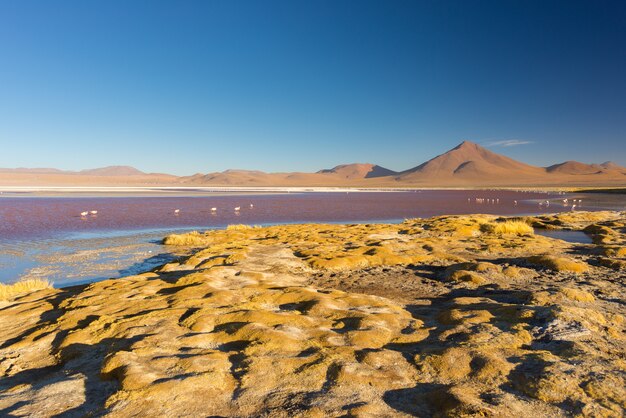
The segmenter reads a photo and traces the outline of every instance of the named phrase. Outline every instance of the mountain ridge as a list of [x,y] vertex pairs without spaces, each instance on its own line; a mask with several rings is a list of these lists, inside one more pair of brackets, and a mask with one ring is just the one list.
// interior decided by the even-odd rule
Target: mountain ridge
[[367,163],[353,163],[349,164],[344,164],[338,165],[330,169],[323,169],[316,172],[318,174],[339,174],[347,178],[372,178],[390,176],[398,174],[398,172],[394,171],[378,165]]
[[131,166],[107,166],[98,168],[81,170],[76,174],[87,175],[117,176],[128,176],[143,175],[148,174]]
[[373,187],[453,187],[563,185],[626,185],[626,168],[609,161],[599,164],[588,164],[576,161],[568,161],[543,167],[527,164],[497,153],[470,141],[463,141],[455,147],[412,168],[397,172],[372,163],[341,164],[329,169],[323,169],[313,173],[297,172],[269,173],[257,170],[231,169],[219,172],[199,173],[188,176],[180,176],[158,173],[146,173],[130,166],[112,166],[76,171],[35,168],[0,169],[0,185],[19,185],[32,184],[36,185],[91,184],[96,185],[115,184],[124,185],[249,186],[335,187],[342,186]]

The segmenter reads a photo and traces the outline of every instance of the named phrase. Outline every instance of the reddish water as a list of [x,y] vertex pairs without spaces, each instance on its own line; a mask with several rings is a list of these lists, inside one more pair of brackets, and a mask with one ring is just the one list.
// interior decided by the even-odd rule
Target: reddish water
[[[0,282],[11,282],[23,277],[38,277],[52,280],[57,287],[126,275],[148,270],[171,259],[173,249],[160,245],[161,238],[168,233],[196,229],[201,230],[222,227],[232,223],[265,224],[299,222],[358,222],[399,221],[405,218],[424,217],[447,214],[483,213],[507,215],[543,213],[570,210],[572,198],[583,198],[582,210],[615,209],[623,210],[626,196],[590,195],[567,196],[532,193],[493,191],[423,191],[419,192],[316,193],[248,195],[226,195],[147,197],[12,197],[5,195],[0,198]],[[81,216],[79,212],[97,210],[97,215]],[[569,204],[565,206],[561,200],[569,197]],[[212,207],[218,208],[215,213],[210,212]],[[477,203],[476,198],[483,199],[483,203]]]
[[[510,215],[546,211],[554,212],[570,209],[553,203],[548,209],[528,200],[558,198],[544,193],[529,193],[498,191],[422,191],[415,192],[302,193],[298,194],[203,196],[196,197],[5,197],[0,199],[0,240],[47,238],[77,232],[140,230],[159,228],[205,228],[220,227],[235,223],[258,224],[298,222],[346,222],[391,221],[414,217],[426,217],[444,214],[481,213]],[[500,200],[492,203],[475,204],[475,197]],[[82,211],[98,210],[97,215],[79,216]],[[210,212],[212,207],[218,208],[215,213]],[[240,211],[235,211],[234,207],[241,207]],[[175,209],[181,210],[177,215]]]

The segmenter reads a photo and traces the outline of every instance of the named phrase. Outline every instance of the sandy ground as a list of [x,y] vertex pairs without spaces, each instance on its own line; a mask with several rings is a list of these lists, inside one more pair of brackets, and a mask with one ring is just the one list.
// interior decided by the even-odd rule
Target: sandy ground
[[[219,231],[169,236],[165,241],[188,251],[188,256],[147,273],[71,288],[42,290],[0,303],[0,416],[98,415],[117,416],[516,416],[555,417],[565,416],[622,417],[626,406],[625,318],[626,212],[578,212],[513,220],[482,215],[409,220],[401,224],[339,225],[287,225],[258,228],[241,226]],[[584,231],[594,238],[591,244],[571,243],[534,234],[529,227]]]

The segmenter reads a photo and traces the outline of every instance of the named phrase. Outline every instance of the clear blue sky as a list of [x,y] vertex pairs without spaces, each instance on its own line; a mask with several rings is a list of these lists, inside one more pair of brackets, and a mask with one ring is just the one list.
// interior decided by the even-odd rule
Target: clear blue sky
[[[348,162],[372,162],[397,170],[410,168],[466,139],[488,145],[494,150],[539,166],[574,158],[586,162],[614,161],[626,165],[626,1],[466,1],[298,1],[60,1],[0,0],[0,167],[50,167],[80,169],[107,165],[132,165],[144,170],[186,174],[242,168],[270,171],[312,171]],[[530,143],[513,146],[490,145],[511,140]]]

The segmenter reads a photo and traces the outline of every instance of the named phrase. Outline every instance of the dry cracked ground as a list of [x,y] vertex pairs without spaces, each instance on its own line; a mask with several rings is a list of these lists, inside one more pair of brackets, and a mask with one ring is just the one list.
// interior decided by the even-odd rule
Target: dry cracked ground
[[[478,215],[409,220],[397,225],[293,225],[258,228],[244,227],[167,237],[166,244],[189,246],[189,255],[151,272],[74,288],[41,290],[0,303],[0,416],[307,416],[444,416],[623,417],[626,403],[625,327],[626,213],[604,212],[507,219]],[[533,228],[585,231],[594,243],[570,243],[533,233]]]

